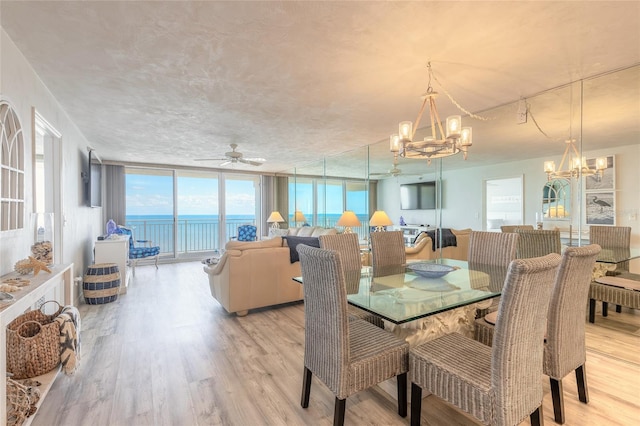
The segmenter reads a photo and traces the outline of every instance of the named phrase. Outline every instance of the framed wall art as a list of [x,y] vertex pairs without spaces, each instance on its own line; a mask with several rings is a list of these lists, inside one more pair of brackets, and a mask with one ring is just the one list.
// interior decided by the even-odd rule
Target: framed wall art
[[[608,190],[612,191],[615,190],[615,165],[614,156],[612,155],[606,157],[607,164],[607,168],[603,170],[602,177],[597,173],[594,175],[585,177],[585,191],[601,191]],[[587,160],[587,165],[589,169],[596,169],[596,158],[592,158]]]
[[615,225],[615,191],[607,191],[605,192],[589,192],[585,194],[586,225]]

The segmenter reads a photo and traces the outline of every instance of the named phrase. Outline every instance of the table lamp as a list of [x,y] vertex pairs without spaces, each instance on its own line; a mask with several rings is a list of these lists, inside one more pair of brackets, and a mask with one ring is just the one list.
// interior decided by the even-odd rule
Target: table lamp
[[390,219],[387,214],[383,211],[375,211],[373,215],[371,216],[370,221],[370,226],[374,226],[376,227],[375,231],[377,232],[386,230],[383,227],[394,225]]
[[353,211],[348,211],[348,210],[343,212],[343,213],[335,225],[340,226],[345,226],[344,233],[353,233],[351,227],[356,227],[361,225],[361,223]]
[[285,221],[282,216],[278,211],[273,211],[270,215],[267,220],[267,223],[271,223],[271,228],[275,229],[279,229],[279,223],[284,222],[286,222]]
[[296,225],[296,227],[298,222],[302,222],[304,224],[306,221],[306,219],[303,213],[299,210],[295,210],[293,220]]

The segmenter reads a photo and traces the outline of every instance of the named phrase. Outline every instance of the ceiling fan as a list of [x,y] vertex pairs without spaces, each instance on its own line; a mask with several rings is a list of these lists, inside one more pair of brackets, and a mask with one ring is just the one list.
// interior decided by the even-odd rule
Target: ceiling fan
[[384,173],[370,173],[369,176],[372,177],[382,177],[380,178],[389,177],[396,177],[403,173],[402,172],[397,166],[398,166],[398,159],[397,155],[394,155],[393,167],[386,172]]
[[234,143],[230,144],[231,149],[233,150],[225,153],[225,158],[213,158],[195,159],[195,161],[223,161],[219,166],[225,166],[230,164],[234,164],[241,163],[248,164],[254,166],[260,166],[267,160],[263,158],[244,158],[241,152],[235,151],[238,145]]

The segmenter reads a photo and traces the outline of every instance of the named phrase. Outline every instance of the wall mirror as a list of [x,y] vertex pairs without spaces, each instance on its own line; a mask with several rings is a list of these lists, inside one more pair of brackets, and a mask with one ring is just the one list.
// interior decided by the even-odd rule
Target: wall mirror
[[542,197],[542,215],[544,220],[569,220],[572,212],[571,203],[571,186],[569,181],[565,179],[552,179],[544,185]]
[[485,181],[485,208],[486,226],[488,231],[500,231],[503,225],[523,225],[523,176],[518,177],[495,179],[490,179]]

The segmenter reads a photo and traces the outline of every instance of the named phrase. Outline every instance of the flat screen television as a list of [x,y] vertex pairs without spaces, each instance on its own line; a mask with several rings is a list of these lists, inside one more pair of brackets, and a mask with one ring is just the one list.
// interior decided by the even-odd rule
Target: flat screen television
[[89,207],[102,207],[102,165],[100,160],[94,150],[89,150],[89,155],[88,170],[86,175],[88,180],[87,187],[87,201]]
[[401,210],[428,210],[436,208],[436,181],[431,181],[429,182],[422,182],[400,185],[400,192]]

